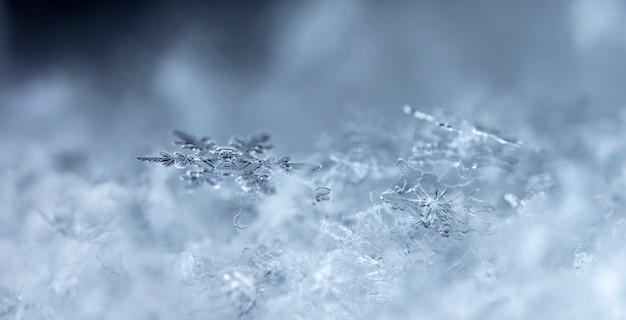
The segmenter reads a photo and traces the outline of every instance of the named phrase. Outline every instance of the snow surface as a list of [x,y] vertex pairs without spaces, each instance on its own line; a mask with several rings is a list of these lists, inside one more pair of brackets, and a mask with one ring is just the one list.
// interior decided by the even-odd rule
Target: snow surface
[[[626,319],[626,59],[626,5],[619,1],[566,1],[447,4],[436,1],[392,5],[323,1],[278,9],[269,63],[261,70],[235,72],[218,68],[218,60],[194,52],[202,33],[193,28],[173,41],[146,74],[132,76],[125,72],[126,64],[141,61],[141,53],[129,52],[101,79],[95,69],[66,63],[18,77],[6,72],[0,82],[0,319]],[[272,193],[243,193],[233,177],[217,187],[203,186],[189,191],[178,177],[186,171],[138,161],[137,156],[179,151],[170,132],[176,128],[226,144],[231,135],[243,136],[263,130],[271,134],[272,156],[290,155],[294,161],[323,165],[313,173],[271,172]],[[0,67],[11,62],[2,52],[4,37],[0,28]]]

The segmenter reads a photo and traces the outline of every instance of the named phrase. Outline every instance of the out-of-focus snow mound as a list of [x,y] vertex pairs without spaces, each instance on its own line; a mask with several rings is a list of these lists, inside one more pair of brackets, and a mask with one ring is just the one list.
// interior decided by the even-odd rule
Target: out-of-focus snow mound
[[[90,70],[63,66],[16,79],[0,77],[0,319],[389,319],[626,318],[626,285],[624,243],[626,236],[626,114],[624,62],[623,3],[580,0],[571,5],[541,1],[541,11],[517,4],[493,5],[480,1],[457,12],[434,0],[394,7],[327,1],[295,10],[288,6],[276,14],[290,17],[276,32],[269,66],[245,80],[211,65],[212,57],[195,55],[193,44],[201,37],[193,31],[177,40],[148,74],[131,77],[117,64],[106,81]],[[189,191],[177,177],[186,172],[139,162],[134,157],[172,150],[170,131],[177,128],[225,142],[230,137],[265,130],[272,135],[272,156],[292,155],[293,160],[323,164],[321,169],[309,174],[271,174],[272,191],[262,195],[242,193],[233,176],[217,188],[206,186]],[[6,65],[0,36],[0,66]]]

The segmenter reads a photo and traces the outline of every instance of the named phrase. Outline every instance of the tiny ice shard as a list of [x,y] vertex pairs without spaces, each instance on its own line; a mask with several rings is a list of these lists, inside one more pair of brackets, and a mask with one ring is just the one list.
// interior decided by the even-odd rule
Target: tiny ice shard
[[502,137],[498,132],[484,128],[481,127],[477,125],[476,124],[472,130],[473,134],[490,138],[501,144],[506,144],[517,147],[521,147],[522,145],[522,141],[515,141],[512,139]]
[[432,115],[422,112],[407,105],[402,108],[405,113],[413,115],[415,118],[427,121],[435,124],[440,127],[449,131],[460,133],[461,131],[460,129],[449,122],[444,121]]
[[178,130],[176,130],[172,133],[181,140],[179,140],[174,142],[174,145],[180,145],[182,149],[199,150],[210,150],[216,147],[216,143],[208,138],[204,137],[200,139],[197,139],[193,136]]
[[480,126],[471,124],[466,121],[454,119],[442,119],[442,117],[431,115],[413,108],[407,105],[402,108],[405,113],[409,114],[418,119],[424,120],[432,123],[443,129],[461,134],[468,134],[481,137],[489,138],[501,144],[504,144],[520,148],[523,142],[520,141],[515,141],[512,139],[505,138],[497,132],[492,130],[487,129]]

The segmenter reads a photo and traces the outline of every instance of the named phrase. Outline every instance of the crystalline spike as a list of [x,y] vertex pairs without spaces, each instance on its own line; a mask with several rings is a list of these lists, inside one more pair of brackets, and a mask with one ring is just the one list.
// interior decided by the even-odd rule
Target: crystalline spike
[[163,162],[163,157],[149,156],[144,156],[140,157],[136,157],[136,159],[140,161],[153,162]]
[[512,139],[508,139],[500,136],[497,132],[489,130],[486,129],[479,126],[474,126],[472,129],[472,133],[479,136],[483,136],[492,139],[501,144],[510,145],[518,148],[522,148],[523,142],[519,140],[515,141]]
[[439,123],[434,116],[424,113],[418,110],[412,110],[413,112],[413,116],[416,118],[428,121],[428,122]]
[[232,137],[229,142],[229,145],[243,153],[256,154],[260,154],[272,148],[272,144],[266,143],[270,140],[270,135],[266,133],[257,133],[249,136],[245,138],[236,137]]
[[151,162],[156,162],[161,163],[165,166],[167,167],[171,166],[175,164],[175,159],[167,153],[165,152],[160,152],[160,156],[150,156],[136,157],[136,159],[140,161]]
[[173,134],[181,140],[175,141],[173,145],[180,145],[182,149],[198,150],[202,150],[209,149],[213,145],[212,141],[208,138],[204,138],[204,137],[199,140],[195,137],[182,131],[178,130],[173,130]]

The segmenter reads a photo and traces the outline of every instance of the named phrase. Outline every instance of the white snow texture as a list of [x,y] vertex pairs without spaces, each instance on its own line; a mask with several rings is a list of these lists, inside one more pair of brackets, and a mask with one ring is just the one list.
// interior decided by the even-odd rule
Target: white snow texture
[[[198,53],[211,33],[195,24],[171,39],[143,74],[129,75],[125,66],[142,62],[142,51],[123,53],[106,74],[68,62],[17,77],[0,77],[0,319],[626,319],[626,3],[615,0],[576,0],[568,2],[551,1],[395,2],[321,1],[278,6],[265,67],[251,70],[220,68],[220,58]],[[171,131],[179,129],[195,137],[210,136],[219,147],[181,149]],[[246,136],[267,131],[272,149],[252,151]],[[135,159],[166,151],[168,155],[143,160],[173,164],[172,168]],[[178,177],[202,177],[192,190]],[[0,25],[0,66],[11,64],[3,50]],[[243,138],[228,145],[231,135]]]

